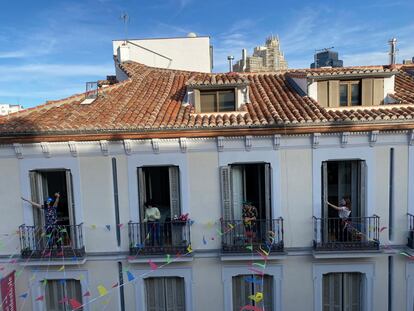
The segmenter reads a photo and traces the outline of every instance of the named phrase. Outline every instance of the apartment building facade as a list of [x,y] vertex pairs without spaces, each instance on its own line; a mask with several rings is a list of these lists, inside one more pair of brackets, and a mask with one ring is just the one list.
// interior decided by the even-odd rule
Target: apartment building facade
[[[116,60],[116,66],[128,78],[97,92],[96,98],[85,102],[85,95],[78,95],[21,112],[0,120],[0,198],[2,243],[0,265],[3,276],[15,270],[17,308],[21,310],[74,310],[78,301],[84,310],[241,310],[364,310],[412,310],[414,303],[413,223],[414,151],[414,80],[408,66],[387,66],[300,70],[277,73],[212,74],[153,68],[131,61],[121,63]],[[20,198],[41,203],[57,192],[61,195],[54,234],[47,230],[42,212]],[[160,221],[152,223],[145,221],[145,203],[150,202],[159,208]],[[345,196],[349,201],[350,216],[345,219],[326,202],[337,204]],[[246,226],[242,208],[246,200],[256,207],[256,218]],[[176,219],[188,213],[190,220]]]

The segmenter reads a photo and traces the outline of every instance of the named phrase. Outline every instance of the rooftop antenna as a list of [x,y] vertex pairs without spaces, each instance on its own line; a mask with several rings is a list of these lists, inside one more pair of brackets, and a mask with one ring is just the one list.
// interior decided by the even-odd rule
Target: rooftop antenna
[[125,38],[124,40],[124,44],[126,44],[128,36],[128,27],[129,19],[130,19],[128,14],[125,11],[120,17],[121,20],[122,18],[124,25],[124,34]]

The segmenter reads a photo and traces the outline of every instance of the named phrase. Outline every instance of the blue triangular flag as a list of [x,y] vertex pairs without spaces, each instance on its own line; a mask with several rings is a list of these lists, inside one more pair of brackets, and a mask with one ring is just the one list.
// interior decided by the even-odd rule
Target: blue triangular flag
[[128,277],[128,281],[130,282],[134,280],[135,278],[133,274],[129,271],[126,271]]
[[28,297],[28,293],[24,293],[20,295],[19,296],[19,297],[24,299]]
[[107,230],[110,231],[111,230],[111,226],[110,225],[106,225]]

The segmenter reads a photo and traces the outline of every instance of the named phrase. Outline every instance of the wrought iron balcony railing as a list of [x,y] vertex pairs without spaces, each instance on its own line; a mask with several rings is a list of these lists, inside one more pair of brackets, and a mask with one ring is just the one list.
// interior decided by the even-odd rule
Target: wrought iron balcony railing
[[380,218],[375,215],[370,217],[351,217],[346,219],[336,218],[321,218],[313,217],[314,227],[314,250],[325,251],[368,250],[379,250],[379,234]]
[[190,223],[186,221],[172,221],[170,222],[145,222],[139,223],[131,222],[128,224],[128,228],[130,245],[130,255],[136,255],[140,254],[147,255],[160,255],[167,254],[185,253],[190,243]]
[[284,246],[283,241],[284,235],[283,218],[269,220],[265,219],[255,220],[248,222],[241,220],[221,220],[222,249],[223,253],[244,253],[255,252],[261,248],[266,250],[275,251],[283,251]]
[[414,249],[414,215],[413,215],[409,213],[407,214],[408,218],[408,231],[409,229],[408,236],[408,241],[407,246],[413,249]]
[[85,249],[83,241],[83,237],[82,224],[74,225],[66,225],[36,226],[28,226],[23,224],[19,228],[21,254],[23,258],[31,258],[35,259],[52,257],[50,258],[64,258],[83,257],[85,254]]

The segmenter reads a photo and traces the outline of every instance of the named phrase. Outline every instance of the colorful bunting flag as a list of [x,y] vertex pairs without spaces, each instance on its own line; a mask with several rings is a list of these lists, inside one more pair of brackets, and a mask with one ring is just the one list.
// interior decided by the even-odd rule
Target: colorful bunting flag
[[248,296],[248,298],[256,302],[256,303],[260,303],[258,302],[262,301],[263,297],[263,293],[262,292],[258,292],[254,295],[252,295]]
[[40,296],[39,296],[34,300],[37,301],[43,301],[44,300],[44,296],[42,295]]
[[108,294],[108,292],[106,288],[102,285],[98,285],[97,288],[100,296],[104,296]]
[[203,236],[203,244],[206,245],[207,243],[205,236]]
[[83,296],[83,297],[87,297],[91,296],[90,292],[88,291],[84,293]]
[[170,264],[172,262],[171,255],[169,254],[165,255],[167,256],[166,260],[167,264]]
[[246,249],[249,249],[247,250],[253,251],[253,246],[252,245],[248,245],[247,247],[246,245]]
[[119,287],[118,286],[118,282],[117,282],[113,284],[112,287],[113,288]]
[[73,299],[69,299],[69,302],[73,310],[74,310],[78,309],[82,307],[82,304],[78,301],[77,300],[72,298]]
[[63,265],[57,270],[60,272],[64,270],[65,268],[65,266]]
[[126,271],[128,279],[129,282],[133,281],[135,278],[133,274],[129,271]]
[[193,251],[190,243],[187,248],[187,252],[190,253],[194,252]]
[[108,231],[112,230],[111,229],[111,226],[109,225],[107,225],[105,226]]
[[26,299],[28,297],[28,293],[24,293],[18,296],[21,298]]
[[152,271],[154,271],[158,269],[158,267],[155,263],[154,264],[150,258],[148,261],[148,262],[150,266]]

